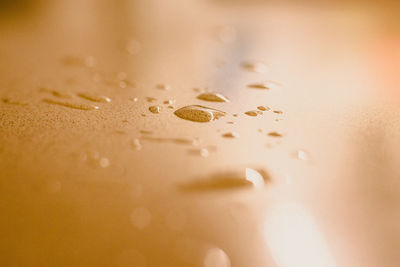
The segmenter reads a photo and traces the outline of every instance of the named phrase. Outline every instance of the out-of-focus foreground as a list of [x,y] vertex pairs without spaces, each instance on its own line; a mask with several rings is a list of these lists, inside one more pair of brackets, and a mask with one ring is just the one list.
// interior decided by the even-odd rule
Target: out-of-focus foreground
[[397,266],[400,261],[400,186],[399,182],[400,102],[399,84],[400,34],[399,6],[393,2],[334,1],[322,3],[310,1],[147,0],[57,0],[0,1],[0,266],[188,266],[223,267],[298,266]]

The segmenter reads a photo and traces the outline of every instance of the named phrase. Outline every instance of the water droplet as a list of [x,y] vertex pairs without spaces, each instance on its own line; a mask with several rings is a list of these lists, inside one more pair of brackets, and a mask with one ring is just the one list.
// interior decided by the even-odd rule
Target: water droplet
[[102,157],[101,159],[100,157],[99,164],[102,168],[105,168],[109,166],[110,164],[110,162],[108,158],[104,157]]
[[171,106],[171,105],[166,108],[170,109],[174,109],[174,106]]
[[282,137],[282,134],[281,134],[277,132],[270,132],[269,131],[268,136],[275,137]]
[[216,247],[212,248],[208,250],[204,259],[204,267],[230,267],[231,265],[230,260],[226,253],[221,249]]
[[219,93],[215,93],[209,92],[211,93],[203,93],[196,97],[198,98],[198,99],[206,101],[215,102],[229,102],[229,100],[223,95]]
[[224,138],[238,138],[240,135],[238,133],[234,132],[229,132],[222,135]]
[[263,106],[259,106],[256,108],[262,111],[268,111],[271,109],[269,107]]
[[156,98],[152,97],[146,97],[146,101],[150,103],[151,103],[157,100]]
[[180,188],[184,191],[189,192],[202,192],[220,190],[227,190],[245,188],[252,187],[256,189],[260,189],[264,187],[265,183],[270,180],[269,175],[265,171],[248,168],[243,169],[245,170],[237,171],[233,171],[225,173],[218,173],[209,177],[192,181],[192,182],[181,185],[180,184]]
[[161,107],[159,106],[150,106],[149,109],[149,111],[155,114],[157,114],[161,112]]
[[234,114],[231,116],[235,117],[238,117],[238,114]]
[[191,106],[186,106],[179,109],[174,112],[174,114],[180,118],[196,122],[210,122],[210,121],[218,119],[226,115],[226,113],[222,111],[198,105],[189,105]]
[[156,87],[157,89],[162,90],[170,90],[171,88],[172,87],[166,84],[157,84]]
[[136,139],[133,139],[131,144],[133,149],[137,151],[141,150],[142,148],[142,146],[139,139],[135,138]]
[[85,63],[86,67],[92,68],[96,66],[95,65],[97,64],[97,61],[95,57],[93,56],[89,56],[85,58]]
[[126,80],[127,76],[128,75],[124,72],[121,72],[117,73],[117,79],[122,80]]
[[141,230],[145,228],[150,224],[151,220],[151,214],[149,210],[147,208],[143,207],[139,207],[135,209],[134,209],[130,216],[131,223],[136,227]]
[[308,160],[309,157],[307,152],[303,150],[299,150],[295,152],[295,157],[300,160],[304,160],[304,161]]
[[53,90],[43,87],[39,89],[41,90],[40,91],[49,93],[56,97],[65,98],[72,98],[72,94],[68,93],[66,93],[60,92],[56,90]]
[[262,133],[262,129],[260,128],[259,127],[258,132]]
[[165,104],[171,105],[175,103],[175,100],[166,100],[162,102]]
[[232,121],[228,121],[227,124],[234,124],[236,123]]
[[201,92],[201,89],[199,88],[193,88],[193,91],[196,92]]
[[19,105],[23,106],[28,105],[28,103],[16,100],[14,100],[7,98],[2,98],[3,103],[8,104],[15,105]]
[[129,99],[132,100],[134,102],[138,102],[138,98],[136,97]]
[[202,149],[192,149],[188,150],[189,153],[193,155],[200,156],[204,158],[207,158],[209,155],[209,150],[205,148],[200,148]]
[[195,142],[195,140],[182,138],[168,138],[154,137],[150,137],[146,136],[142,138],[142,139],[147,141],[165,143],[169,143],[167,142],[173,143],[187,145],[193,145]]
[[142,113],[141,116],[143,117],[147,117],[145,116],[147,115]]
[[243,64],[242,62],[242,67],[249,71],[255,72],[258,73],[265,73],[268,69],[266,65],[264,63],[260,62],[244,62]]
[[104,103],[111,102],[111,99],[105,96],[93,94],[91,93],[79,93],[78,96],[85,99],[95,102],[102,102]]
[[96,110],[100,108],[98,106],[82,104],[66,102],[57,101],[50,99],[43,99],[44,102],[51,104],[59,105],[75,109],[86,110]]
[[256,116],[264,114],[260,111],[256,110],[252,111],[249,111],[245,112],[246,115],[255,117]]
[[277,114],[283,114],[283,111],[277,110],[272,111]]
[[265,90],[276,89],[281,86],[281,84],[276,82],[270,81],[265,81],[265,82],[249,84],[248,87],[252,89],[258,89]]

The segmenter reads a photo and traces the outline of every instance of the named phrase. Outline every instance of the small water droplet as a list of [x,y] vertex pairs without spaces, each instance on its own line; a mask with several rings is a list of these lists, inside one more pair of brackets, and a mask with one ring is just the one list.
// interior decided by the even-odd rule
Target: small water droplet
[[279,114],[283,114],[283,111],[278,110],[274,110],[273,113]]
[[259,62],[244,62],[243,64],[242,62],[242,67],[249,71],[259,73],[265,73],[268,69],[265,63]]
[[100,157],[99,164],[102,168],[105,168],[109,166],[110,164],[110,162],[108,158],[104,157],[102,157],[101,159]]
[[179,109],[174,112],[174,114],[180,118],[191,121],[198,122],[210,122],[210,121],[218,119],[226,115],[226,113],[222,111],[198,105],[189,105],[191,106],[186,106]]
[[308,153],[306,151],[302,150],[299,150],[295,152],[295,157],[300,160],[304,160],[305,161],[309,159]]
[[155,114],[157,114],[161,112],[161,107],[159,106],[150,106],[149,109],[149,111]]
[[50,99],[43,99],[44,102],[51,104],[59,105],[67,107],[74,109],[87,110],[96,110],[100,108],[98,106],[82,104],[66,102],[57,101]]
[[166,108],[170,109],[174,109],[174,106],[171,106],[171,105]]
[[262,133],[262,129],[260,128],[259,127],[258,132]]
[[146,101],[150,103],[151,103],[157,100],[156,98],[152,97],[146,97]]
[[162,102],[165,104],[171,105],[175,103],[175,100],[169,99],[171,100],[166,100]]
[[99,102],[106,103],[111,102],[111,99],[108,97],[100,95],[98,95],[91,93],[79,93],[78,96],[85,99],[95,102]]
[[157,84],[156,87],[157,89],[162,90],[170,90],[171,88],[171,86],[166,84]]
[[260,111],[256,110],[252,111],[249,111],[245,112],[246,115],[255,117],[256,116],[264,114]]
[[95,66],[97,63],[97,61],[95,57],[93,56],[89,56],[85,58],[85,63],[86,67],[91,68],[95,67]]
[[271,109],[269,107],[265,106],[259,106],[256,108],[262,111],[268,111]]
[[131,145],[132,143],[132,148],[137,151],[141,150],[142,148],[142,146],[139,139],[135,138],[134,140],[133,138]]
[[222,135],[224,138],[237,138],[241,136],[237,133],[235,132],[234,132],[229,132]]
[[215,102],[229,102],[229,100],[223,95],[219,93],[215,93],[212,92],[208,93],[203,93],[196,97],[198,98],[198,99],[206,101]]
[[134,102],[138,102],[138,98],[136,97],[132,98],[129,99]]
[[236,114],[231,115],[234,117],[238,117],[240,115]]
[[212,248],[208,250],[204,259],[204,267],[230,267],[231,265],[230,260],[226,253],[221,249],[216,247]]
[[149,135],[154,133],[152,131],[144,130],[140,130],[140,133],[142,134]]
[[275,89],[279,89],[277,88],[283,86],[279,83],[271,81],[264,81],[266,82],[254,83],[250,84],[249,83],[248,88],[255,89],[268,90]]
[[126,80],[127,76],[128,75],[124,72],[121,72],[117,73],[117,79],[122,80]]
[[277,132],[270,132],[269,131],[268,136],[275,137],[282,137],[282,134],[281,134]]
[[147,208],[143,207],[139,207],[134,209],[130,216],[131,223],[136,227],[141,230],[145,228],[150,224],[151,220],[151,214],[149,210]]
[[201,89],[199,88],[193,88],[193,91],[196,92],[201,92]]
[[236,123],[232,121],[228,121],[227,124],[234,124]]

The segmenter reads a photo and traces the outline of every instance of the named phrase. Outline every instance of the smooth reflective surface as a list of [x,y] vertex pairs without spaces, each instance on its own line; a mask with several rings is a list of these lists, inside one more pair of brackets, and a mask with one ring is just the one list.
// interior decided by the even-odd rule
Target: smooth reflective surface
[[[396,266],[400,262],[399,163],[399,40],[398,4],[394,2],[332,1],[321,3],[314,1],[162,0],[80,0],[0,1],[0,266],[230,266],[234,267],[295,266]],[[197,96],[215,92],[207,102]]]

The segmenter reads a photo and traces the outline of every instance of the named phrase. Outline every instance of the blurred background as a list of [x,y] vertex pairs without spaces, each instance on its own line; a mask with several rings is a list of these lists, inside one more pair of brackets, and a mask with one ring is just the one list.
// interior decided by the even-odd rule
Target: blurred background
[[[400,261],[399,164],[400,60],[400,2],[394,1],[159,0],[1,0],[0,8],[0,266],[203,266],[207,267],[310,266],[398,266]],[[184,120],[174,115],[175,110],[188,105],[202,105],[226,112],[225,117],[207,124]],[[212,103],[196,99],[200,92],[218,92],[229,99],[230,103]],[[264,105],[271,109],[253,117],[244,113]],[[162,110],[154,115],[148,108],[157,104]],[[233,133],[234,138],[226,138],[225,133]],[[251,88],[255,83],[261,88]]]

